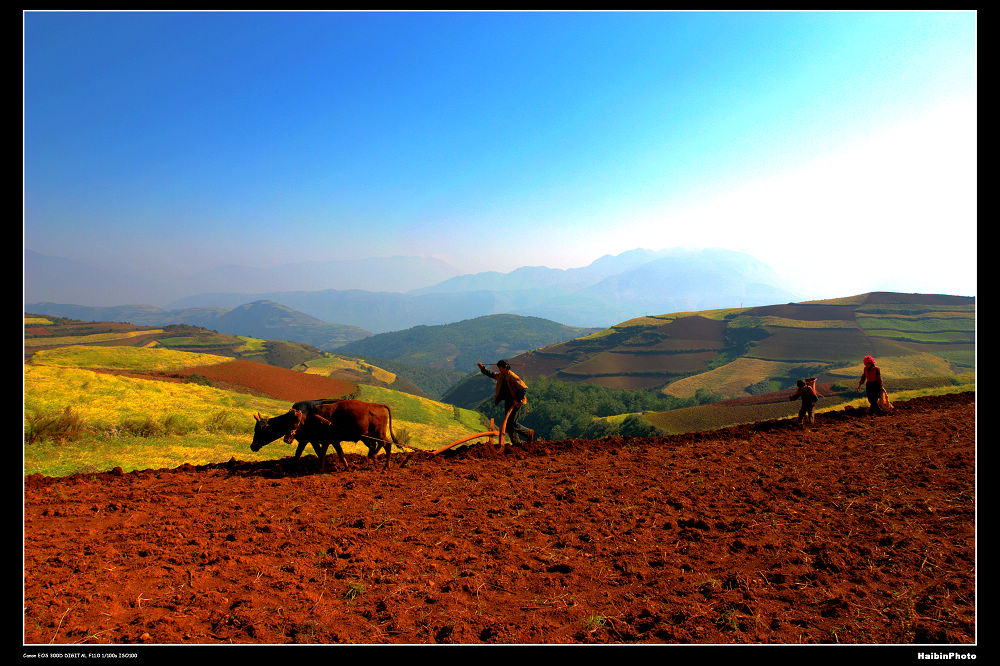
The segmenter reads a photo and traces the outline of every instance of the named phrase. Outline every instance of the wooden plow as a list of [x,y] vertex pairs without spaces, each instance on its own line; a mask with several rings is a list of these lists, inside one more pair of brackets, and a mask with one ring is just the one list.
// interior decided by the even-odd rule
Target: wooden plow
[[489,445],[493,447],[493,437],[497,435],[499,443],[498,453],[502,453],[505,447],[504,440],[505,429],[507,421],[513,408],[505,413],[505,415],[499,430],[496,429],[494,419],[490,418],[490,430],[467,436],[449,444],[433,452],[433,455],[437,455],[458,445],[481,437],[487,437]]

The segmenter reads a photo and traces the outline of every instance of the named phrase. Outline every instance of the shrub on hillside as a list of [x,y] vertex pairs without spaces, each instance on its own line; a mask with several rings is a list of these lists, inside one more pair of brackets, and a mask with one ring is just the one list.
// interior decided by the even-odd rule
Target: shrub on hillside
[[166,427],[152,418],[148,416],[144,418],[132,418],[126,419],[118,426],[117,431],[123,433],[140,437],[152,437],[162,435],[166,433]]
[[601,439],[618,435],[618,429],[615,424],[605,419],[593,419],[584,430],[581,434],[582,439]]
[[664,434],[663,432],[640,415],[632,414],[625,418],[619,427],[619,434],[624,437],[651,437]]
[[217,432],[235,435],[248,433],[253,431],[253,423],[249,415],[231,410],[220,410],[213,418],[206,423],[205,429],[210,432]]
[[45,440],[60,442],[74,440],[81,437],[85,431],[85,427],[80,416],[73,411],[68,405],[63,411],[56,414],[37,411],[33,411],[25,418],[25,443],[32,443]]
[[705,388],[699,388],[695,391],[694,400],[695,405],[702,405],[721,401],[725,399],[725,397],[717,393],[715,393]]

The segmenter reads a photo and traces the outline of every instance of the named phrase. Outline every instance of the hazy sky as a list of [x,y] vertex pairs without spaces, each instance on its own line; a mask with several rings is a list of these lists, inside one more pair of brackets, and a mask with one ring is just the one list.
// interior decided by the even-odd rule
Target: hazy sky
[[269,266],[295,261],[394,255],[436,256],[468,273],[537,264],[567,269],[634,248],[719,247],[751,253],[819,296],[834,297],[878,289],[975,295],[977,227],[977,67],[976,12],[757,12],[516,13],[26,12],[24,18],[24,246],[41,253],[162,273],[191,272],[223,263]]

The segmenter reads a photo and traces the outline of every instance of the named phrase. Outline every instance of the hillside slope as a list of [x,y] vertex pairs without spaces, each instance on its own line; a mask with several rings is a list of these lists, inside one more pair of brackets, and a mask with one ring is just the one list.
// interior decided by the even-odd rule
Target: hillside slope
[[[411,447],[435,449],[448,442],[484,430],[479,414],[385,387],[397,384],[387,376],[379,386],[350,382],[327,373],[300,372],[250,360],[161,348],[114,345],[65,345],[37,351],[24,364],[24,469],[63,475],[81,469],[101,471],[117,465],[130,471],[153,460],[174,461],[224,461],[236,454],[263,461],[288,448],[280,443],[254,455],[247,450],[254,432],[254,415],[277,416],[301,400],[352,397],[391,406],[395,433]],[[363,446],[347,442],[347,450]]]
[[499,455],[480,445],[446,456],[414,455],[406,467],[371,468],[352,455],[356,470],[323,474],[289,465],[289,460],[221,464],[24,480],[24,638],[30,644],[278,644],[508,644],[635,643],[758,645],[846,643],[853,660],[872,644],[879,662],[897,645],[973,646],[977,642],[975,406],[970,394],[911,401],[883,420],[848,411],[805,431],[769,422],[704,435],[638,439],[545,442]]
[[211,329],[222,333],[266,339],[302,343],[330,351],[346,343],[369,336],[369,331],[353,326],[326,322],[273,301],[259,300],[234,307],[196,307],[168,310],[146,305],[129,305],[102,307],[94,307],[43,302],[26,305],[26,311],[46,316],[70,318],[77,320],[101,322],[124,322],[142,326],[188,325]]
[[[306,373],[312,377],[298,377],[304,386],[321,376],[348,388],[312,397],[330,397],[351,392],[359,384],[370,384],[419,395],[426,394],[419,387],[395,374],[354,359],[348,359],[303,343],[263,339],[221,333],[195,326],[175,324],[162,327],[142,326],[119,322],[96,322],[54,317],[50,318],[34,314],[25,314],[24,343],[25,360],[29,360],[38,351],[85,346],[154,348],[206,354],[253,362]],[[280,316],[284,308],[261,305],[268,311]],[[264,368],[260,374],[273,374],[272,370]]]
[[476,368],[476,362],[490,362],[520,354],[533,349],[568,340],[591,333],[593,329],[566,326],[550,320],[506,314],[484,316],[440,326],[419,326],[401,331],[376,335],[344,345],[338,351],[359,356],[393,360],[411,365],[465,371]]
[[[944,376],[972,370],[975,365],[975,298],[961,296],[875,292],[842,299],[646,316],[624,322],[598,333],[526,352],[512,359],[516,372],[529,380],[543,375],[563,381],[591,383],[615,389],[659,389],[678,397],[691,397],[701,388],[725,398],[738,398],[791,387],[798,377],[818,376],[823,381],[845,381],[860,374],[860,360],[869,353],[879,359],[886,379],[932,375]],[[465,406],[473,405],[488,396],[488,390],[470,379],[455,386],[443,399]]]

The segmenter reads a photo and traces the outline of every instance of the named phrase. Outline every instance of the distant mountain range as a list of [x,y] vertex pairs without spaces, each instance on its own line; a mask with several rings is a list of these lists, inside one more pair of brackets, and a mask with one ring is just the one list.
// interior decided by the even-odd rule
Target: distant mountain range
[[[327,323],[352,326],[376,333],[404,330],[418,325],[441,325],[492,314],[514,314],[541,318],[576,327],[606,327],[646,313],[709,309],[736,305],[749,306],[796,300],[801,296],[785,288],[772,269],[750,255],[718,249],[694,250],[673,249],[660,251],[638,250],[603,257],[585,267],[570,269],[524,267],[508,273],[492,272],[455,276],[427,285],[428,271],[415,269],[419,261],[411,262],[410,291],[379,291],[374,280],[367,289],[340,288],[254,292],[248,290],[214,291],[213,286],[238,282],[237,271],[219,269],[217,279],[204,279],[202,292],[176,299],[165,305],[169,311],[211,308],[235,308],[250,302],[272,301]],[[68,302],[31,298],[53,280],[49,277],[34,285],[35,273],[44,273],[44,261],[32,268],[37,256],[27,256],[26,302]],[[60,282],[65,285],[86,283],[69,272],[62,275]],[[363,274],[375,276],[380,272],[373,266]],[[70,266],[61,263],[59,270],[70,270]],[[243,285],[259,284],[248,278]],[[81,295],[77,303],[90,302]]]
[[[27,251],[25,257],[25,304],[56,303],[107,307],[133,303],[153,304],[131,307],[130,317],[155,311],[155,316],[178,312],[185,323],[209,326],[216,317],[235,319],[241,316],[235,312],[220,314],[215,308],[233,309],[263,300],[278,304],[320,321],[295,323],[313,329],[321,322],[379,333],[403,330],[420,325],[441,325],[492,314],[514,314],[541,318],[576,327],[605,327],[652,312],[671,312],[788,302],[801,297],[785,287],[772,269],[750,255],[719,249],[688,250],[678,248],[658,251],[634,250],[614,256],[607,255],[582,268],[523,267],[508,273],[490,272],[462,275],[437,260],[408,257],[335,262],[312,262],[265,269],[229,266],[198,274],[170,287],[177,297],[163,304],[153,300],[152,294],[165,295],[164,287],[144,278]],[[390,287],[406,284],[406,291]]]

